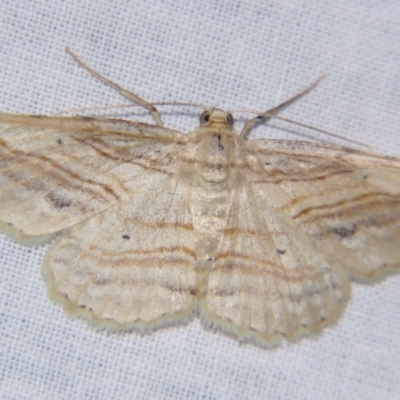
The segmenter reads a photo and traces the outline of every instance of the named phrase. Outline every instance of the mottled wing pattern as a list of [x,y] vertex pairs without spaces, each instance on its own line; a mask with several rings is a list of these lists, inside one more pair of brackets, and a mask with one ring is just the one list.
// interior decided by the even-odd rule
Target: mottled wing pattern
[[84,314],[99,325],[105,325],[120,329],[127,329],[132,327],[149,328],[162,324],[187,318],[195,305],[196,291],[196,282],[195,259],[191,218],[187,201],[188,197],[187,186],[169,177],[155,182],[145,182],[138,186],[136,194],[129,200],[111,207],[107,210],[68,230],[66,236],[57,242],[50,251],[44,263],[45,273],[49,281],[50,295],[63,303],[67,310]]
[[173,130],[135,122],[91,118],[47,117],[0,114],[0,220],[25,235],[47,235],[71,226],[132,196],[140,186],[149,184],[174,173],[176,169],[174,154],[180,134]]
[[394,158],[369,154],[353,150],[306,142],[272,140],[249,142],[249,153],[257,159],[258,167],[262,173],[256,174],[249,179],[259,191],[265,192],[277,215],[289,216],[295,232],[297,227],[307,234],[320,251],[338,261],[350,274],[352,278],[363,281],[371,281],[400,268],[400,161]]
[[242,338],[253,338],[262,342],[275,340],[282,336],[293,338],[304,332],[316,333],[325,325],[335,320],[348,299],[350,290],[347,277],[340,266],[328,256],[317,251],[310,238],[296,226],[287,215],[275,214],[267,194],[263,187],[244,182],[243,186],[234,191],[229,219],[216,259],[209,277],[209,283],[205,310],[206,318],[224,330],[230,331]]

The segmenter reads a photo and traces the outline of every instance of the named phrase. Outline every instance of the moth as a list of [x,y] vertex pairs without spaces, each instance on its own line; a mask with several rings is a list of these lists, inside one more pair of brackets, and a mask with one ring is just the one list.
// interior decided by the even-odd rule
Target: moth
[[96,325],[119,330],[136,329],[147,332],[160,326],[186,322],[197,314],[204,325],[262,345],[286,338],[290,340],[317,333],[337,320],[350,297],[351,281],[370,283],[400,269],[400,159],[330,145],[290,140],[246,140],[247,132],[256,122],[274,117],[282,109],[308,92],[314,85],[288,101],[248,122],[240,135],[234,130],[232,114],[216,108],[206,109],[201,115],[199,128],[187,135],[164,127],[156,107],[98,74],[67,50],[78,63],[126,97],[151,110],[156,125],[117,119],[0,114],[0,220],[5,231],[20,240],[58,236],[45,259],[43,269],[50,295],[70,313],[86,317]]

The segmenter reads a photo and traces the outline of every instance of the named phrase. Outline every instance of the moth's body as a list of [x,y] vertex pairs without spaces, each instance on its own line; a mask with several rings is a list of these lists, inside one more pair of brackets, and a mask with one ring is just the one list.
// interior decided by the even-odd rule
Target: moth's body
[[[251,339],[264,345],[284,336],[292,339],[304,334],[313,334],[337,320],[350,296],[350,280],[371,282],[400,269],[400,159],[370,154],[349,149],[306,142],[278,140],[245,140],[245,134],[253,122],[248,122],[240,135],[234,131],[230,114],[218,109],[211,110],[199,128],[188,135],[163,127],[157,110],[153,105],[100,77],[129,98],[149,108],[159,126],[121,120],[71,117],[47,117],[0,114],[0,222],[19,239],[49,236],[62,232],[46,257],[44,269],[51,297],[62,303],[67,310],[87,317],[97,325],[123,330],[136,328],[147,331],[169,323],[184,322],[197,313],[205,324],[231,333],[244,340]],[[265,119],[278,111],[279,107],[259,116]]]
[[187,151],[181,162],[178,178],[185,180],[190,188],[190,211],[192,218],[193,229],[195,244],[198,288],[200,296],[204,296],[207,290],[208,276],[216,257],[222,238],[227,234],[226,229],[228,219],[231,208],[233,188],[238,187],[244,180],[244,172],[245,162],[243,158],[243,151],[246,141],[238,135],[227,122],[226,113],[217,109],[212,116],[207,126],[200,127],[195,131],[188,135],[186,147]]
[[[232,210],[233,192],[245,189],[246,179],[246,172],[251,171],[251,165],[247,164],[245,156],[247,141],[239,135],[228,123],[227,112],[216,109],[210,116],[209,122],[188,135],[186,144],[187,152],[183,158],[181,165],[181,171],[177,178],[185,180],[190,188],[190,209],[192,220],[195,245],[197,276],[197,286],[199,294],[199,299],[207,296],[209,274],[217,258],[222,240],[226,237],[235,235],[235,228],[228,228],[228,219]],[[222,254],[219,258],[228,258],[230,254]]]

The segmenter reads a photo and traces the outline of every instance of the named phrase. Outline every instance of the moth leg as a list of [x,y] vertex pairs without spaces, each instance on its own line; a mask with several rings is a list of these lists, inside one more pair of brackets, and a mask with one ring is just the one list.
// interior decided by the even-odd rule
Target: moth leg
[[92,75],[106,84],[110,86],[119,92],[123,96],[136,103],[148,109],[151,113],[157,125],[162,127],[163,125],[160,115],[158,111],[154,105],[145,100],[133,93],[126,90],[117,84],[108,79],[100,74],[84,63],[68,48],[65,48],[66,52],[71,56],[73,60]]
[[244,127],[239,136],[245,137],[249,131],[256,123],[269,119],[273,117],[285,108],[307,94],[317,86],[325,77],[325,75],[322,75],[314,82],[309,86],[296,95],[277,106],[264,112],[260,114],[256,117],[247,122]]

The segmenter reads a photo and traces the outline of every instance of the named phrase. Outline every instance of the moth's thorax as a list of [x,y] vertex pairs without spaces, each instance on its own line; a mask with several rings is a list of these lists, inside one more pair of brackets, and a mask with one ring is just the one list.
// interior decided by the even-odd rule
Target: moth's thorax
[[197,173],[198,183],[210,186],[214,186],[216,190],[221,189],[229,183],[229,178],[235,163],[241,163],[243,155],[242,146],[243,140],[232,128],[225,124],[219,123],[215,123],[201,127],[193,133],[194,150],[193,155],[193,160],[195,164]]

